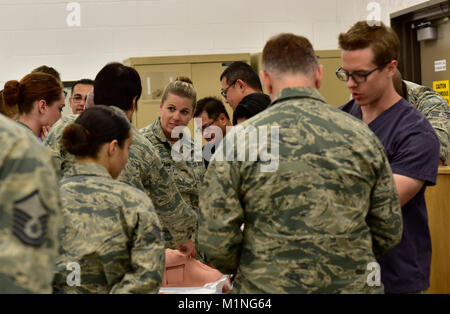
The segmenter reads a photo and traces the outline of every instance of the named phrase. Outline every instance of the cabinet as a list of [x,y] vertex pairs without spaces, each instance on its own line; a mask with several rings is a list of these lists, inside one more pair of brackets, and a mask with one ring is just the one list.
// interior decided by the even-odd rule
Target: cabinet
[[428,212],[429,225],[432,244],[432,257],[429,294],[450,294],[450,231],[449,227],[450,219],[450,167],[439,167],[437,182],[435,186],[427,187],[425,195]]
[[[197,100],[207,96],[214,96],[219,98],[225,103],[223,98],[220,94],[221,85],[220,82],[220,76],[227,66],[234,61],[242,61],[250,64],[250,54],[245,53],[243,54],[199,55],[156,57],[148,57],[130,58],[125,60],[123,64],[135,68],[140,75],[142,87],[142,95],[138,103],[138,108],[133,117],[133,122],[137,128],[142,128],[153,122],[159,115],[160,102],[163,91],[166,85],[178,76],[187,76],[193,81],[197,94]],[[227,110],[231,117],[232,109],[226,104]],[[193,132],[193,121],[191,120],[189,126]]]
[[[323,50],[315,52],[318,57],[318,62],[323,65],[323,72],[322,85],[319,91],[329,104],[335,107],[338,107],[343,105],[349,101],[351,94],[347,88],[346,83],[338,80],[335,73],[337,69],[341,66],[341,54],[340,50]],[[260,74],[261,68],[262,53],[256,53],[251,56],[251,66]],[[267,92],[264,88],[264,92],[267,93]]]

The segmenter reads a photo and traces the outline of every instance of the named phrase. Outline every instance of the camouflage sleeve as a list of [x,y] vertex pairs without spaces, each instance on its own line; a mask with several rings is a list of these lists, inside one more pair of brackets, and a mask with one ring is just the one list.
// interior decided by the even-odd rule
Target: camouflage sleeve
[[[132,241],[130,264],[132,269],[125,274],[120,281],[111,288],[110,293],[120,294],[127,293],[158,293],[163,277],[165,262],[165,254],[164,241],[161,234],[161,226],[150,200],[142,193],[141,201],[135,200],[133,204],[129,204],[125,213],[125,217],[128,221],[128,226],[132,223],[137,227],[131,235]],[[107,262],[111,258],[116,256],[114,250],[109,250],[101,257],[106,263],[104,268],[106,277],[111,273],[111,277],[115,277],[115,264]],[[136,220],[132,222],[129,220]]]
[[50,130],[43,143],[50,150],[52,158],[52,162],[57,174],[58,178],[62,179],[65,170],[69,168],[71,164],[75,163],[75,157],[67,152],[63,146],[61,142],[63,132],[65,127],[76,120],[77,116],[72,114],[62,117],[59,121],[54,124]]
[[155,206],[156,211],[160,219],[162,226],[168,229],[173,239],[177,243],[182,243],[193,238],[197,230],[197,215],[194,211],[183,199],[173,179],[165,169],[156,150],[150,145],[150,153],[147,159],[149,164],[147,168],[151,171],[143,181],[144,186]]
[[207,261],[211,263],[222,272],[228,274],[234,274],[237,270],[243,236],[242,232],[240,228],[244,221],[244,212],[242,208],[238,191],[239,181],[237,162],[212,161],[209,166],[204,178],[203,184],[200,191],[200,201],[199,228],[198,234],[199,250],[204,254]]
[[402,235],[403,222],[402,221],[401,207],[391,169],[388,160],[379,142],[378,148],[380,151],[381,161],[375,174],[378,179],[372,191],[371,196],[370,208],[366,220],[371,232],[373,243],[373,249],[376,259],[380,257],[400,242]]
[[450,144],[450,106],[444,98],[433,90],[423,87],[417,94],[417,99],[413,99],[416,103],[417,108],[421,113],[425,115],[435,131],[439,139],[440,145],[440,158],[446,166],[448,162],[448,152]]
[[60,143],[59,145],[60,138],[57,138],[57,130],[56,130],[52,128],[47,136],[44,141],[44,146],[45,144],[51,153],[52,162],[58,177],[60,180],[62,177],[62,163],[63,161],[61,156],[60,147]]
[[[51,285],[59,243],[57,235],[57,227],[59,223],[60,211],[59,191],[55,171],[51,166],[49,152],[35,139],[30,139],[24,136],[15,141],[15,135],[6,133],[0,130],[0,140],[2,147],[0,154],[0,241],[1,245],[0,256],[0,293],[52,293]],[[21,130],[12,129],[13,133]]]

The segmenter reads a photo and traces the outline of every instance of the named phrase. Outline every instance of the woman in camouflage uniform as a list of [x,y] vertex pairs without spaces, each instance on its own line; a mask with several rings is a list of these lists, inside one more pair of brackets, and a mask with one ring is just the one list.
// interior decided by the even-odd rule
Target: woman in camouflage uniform
[[62,142],[68,152],[76,156],[77,161],[65,175],[61,182],[61,195],[63,211],[63,226],[60,231],[62,236],[60,255],[57,262],[57,272],[54,283],[54,292],[59,293],[157,293],[161,284],[164,267],[164,243],[160,230],[160,223],[152,203],[146,194],[133,187],[115,180],[128,161],[128,149],[132,141],[132,131],[127,120],[110,108],[103,106],[96,106],[85,111],[71,124],[64,129]]
[[[178,132],[178,127],[186,127],[192,118],[195,110],[196,102],[196,92],[190,79],[184,77],[180,77],[166,86],[160,104],[160,116],[153,123],[139,131],[157,148],[164,166],[174,179],[178,189],[186,202],[198,213],[199,191],[200,186],[205,170],[201,154],[201,146],[196,150],[194,149],[195,145],[201,145],[201,143],[195,143],[192,137],[184,133]],[[194,156],[195,151],[198,152],[198,156]],[[166,246],[172,246],[171,242]]]
[[2,98],[5,109],[10,115],[11,118],[16,119],[22,125],[31,131],[42,141],[53,124],[61,118],[61,113],[65,103],[65,97],[62,84],[56,78],[49,74],[43,73],[31,73],[22,78],[20,82],[15,80],[11,80],[5,83]]

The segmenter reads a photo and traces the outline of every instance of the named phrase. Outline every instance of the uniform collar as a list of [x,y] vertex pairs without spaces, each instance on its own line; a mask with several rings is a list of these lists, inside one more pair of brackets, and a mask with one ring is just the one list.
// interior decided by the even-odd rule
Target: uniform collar
[[272,106],[276,103],[280,102],[294,98],[306,98],[313,99],[326,103],[326,101],[317,89],[309,87],[290,87],[282,90],[279,93],[270,106]]
[[72,164],[64,175],[68,177],[73,176],[97,176],[101,177],[112,178],[108,171],[101,165],[97,163],[89,162],[77,162],[73,164]]
[[152,124],[150,128],[152,133],[154,134],[159,141],[164,143],[165,142],[169,144],[171,144],[164,133],[164,132],[161,125],[160,118],[159,116]]
[[22,122],[18,120],[16,122],[24,127],[29,130],[32,131],[32,130],[29,126]]
[[[121,109],[115,106],[109,106],[110,110],[111,109],[122,116],[128,121],[130,121],[129,120],[124,111]],[[139,133],[138,129],[136,127],[133,123],[129,122],[130,124],[131,129],[133,132],[133,139],[135,135],[135,134]]]
[[[161,125],[160,118],[159,116],[152,124],[150,127],[151,133],[153,133],[158,140],[163,143],[166,143],[171,146],[177,142],[173,142],[169,141],[164,132]],[[189,136],[183,136],[186,134],[180,133],[180,139],[182,140],[186,140],[191,143],[193,143],[193,138]]]

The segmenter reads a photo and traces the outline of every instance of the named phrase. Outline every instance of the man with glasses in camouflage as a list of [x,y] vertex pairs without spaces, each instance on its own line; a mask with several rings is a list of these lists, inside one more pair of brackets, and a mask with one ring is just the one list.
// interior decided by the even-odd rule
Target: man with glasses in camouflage
[[370,26],[365,20],[357,23],[348,31],[339,35],[339,44],[342,51],[342,66],[336,73],[339,79],[346,82],[354,98],[340,109],[363,121],[377,135],[384,147],[391,166],[394,179],[402,208],[404,227],[401,243],[379,259],[381,267],[381,277],[386,293],[425,293],[429,286],[431,255],[431,242],[424,194],[427,185],[435,185],[439,160],[439,142],[436,134],[429,122],[418,110],[399,95],[394,89],[393,78],[396,72],[400,53],[400,41],[393,30],[382,23],[378,26]]
[[73,114],[79,114],[86,110],[86,102],[88,93],[94,86],[94,81],[90,79],[81,79],[73,84],[71,92],[71,97],[69,98],[70,106],[72,110]]

